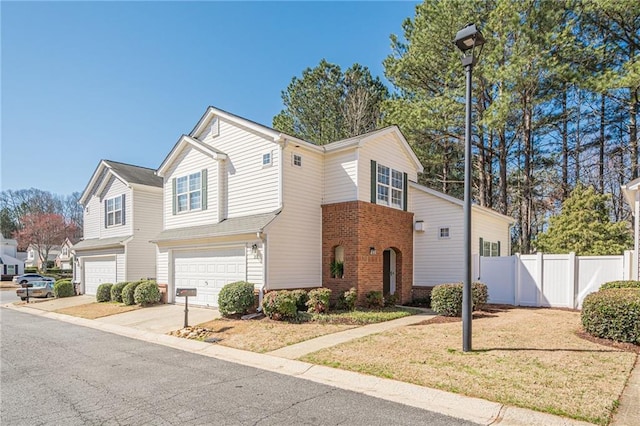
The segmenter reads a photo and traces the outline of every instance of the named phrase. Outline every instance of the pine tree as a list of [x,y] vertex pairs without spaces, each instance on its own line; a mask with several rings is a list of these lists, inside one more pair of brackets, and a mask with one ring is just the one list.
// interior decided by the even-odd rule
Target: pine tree
[[594,187],[585,188],[579,184],[573,191],[571,195],[563,204],[561,213],[550,218],[548,230],[539,235],[535,244],[538,251],[560,254],[574,252],[578,255],[614,255],[621,254],[632,247],[633,238],[627,224],[623,222],[611,223],[607,206],[608,196],[599,194]]

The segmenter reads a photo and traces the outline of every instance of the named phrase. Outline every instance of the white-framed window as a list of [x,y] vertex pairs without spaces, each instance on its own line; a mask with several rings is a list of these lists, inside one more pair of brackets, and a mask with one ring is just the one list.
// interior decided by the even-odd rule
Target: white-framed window
[[118,196],[113,198],[107,199],[105,202],[105,208],[106,218],[105,223],[107,227],[122,225],[123,223],[124,212],[123,209],[123,196]]
[[441,239],[449,239],[450,237],[450,228],[448,227],[440,227],[438,233],[438,238]]
[[62,255],[64,256],[68,256],[68,247],[63,247],[62,251]]
[[381,204],[403,209],[404,191],[404,177],[402,172],[395,170],[383,165],[377,164],[377,204]]
[[175,199],[176,212],[178,213],[202,209],[202,178],[201,171],[176,178]]
[[302,156],[299,154],[293,154],[292,157],[292,163],[294,166],[301,167],[302,165]]
[[481,239],[482,251],[480,255],[484,257],[496,257],[500,256],[500,246],[499,242],[493,242]]
[[272,154],[271,152],[267,152],[262,155],[262,166],[264,167],[271,166],[273,161]]

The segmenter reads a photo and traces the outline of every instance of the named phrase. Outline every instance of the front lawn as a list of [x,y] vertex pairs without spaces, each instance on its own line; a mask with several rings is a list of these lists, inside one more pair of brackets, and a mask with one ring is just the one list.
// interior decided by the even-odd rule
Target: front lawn
[[184,337],[189,336],[200,340],[215,338],[220,345],[261,353],[268,352],[320,336],[345,330],[372,323],[386,321],[414,314],[420,311],[406,308],[386,308],[379,311],[368,310],[323,314],[312,314],[302,313],[299,319],[295,322],[275,321],[265,317],[249,320],[221,318],[204,323],[183,332],[179,330],[170,334]]
[[68,315],[89,319],[94,319],[131,311],[141,308],[137,305],[125,305],[121,303],[113,302],[95,302],[87,304],[69,307],[56,310],[55,312]]
[[422,323],[363,338],[304,356],[303,361],[374,375],[489,400],[602,424],[607,424],[612,409],[616,406],[637,355],[612,346],[605,346],[580,338],[577,334],[580,330],[580,312],[550,309],[504,308],[482,313],[473,322],[473,352],[462,353],[462,325],[459,319],[452,321],[437,317]]

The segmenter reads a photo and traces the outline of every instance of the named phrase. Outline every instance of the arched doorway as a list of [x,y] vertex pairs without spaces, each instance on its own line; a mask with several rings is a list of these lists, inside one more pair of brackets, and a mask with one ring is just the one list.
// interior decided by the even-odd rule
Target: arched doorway
[[383,296],[392,295],[396,293],[396,280],[397,258],[396,251],[392,248],[388,248],[383,251]]

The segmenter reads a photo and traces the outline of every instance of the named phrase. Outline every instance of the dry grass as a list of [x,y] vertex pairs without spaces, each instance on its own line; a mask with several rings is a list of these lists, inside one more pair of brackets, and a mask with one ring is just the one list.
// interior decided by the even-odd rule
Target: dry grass
[[141,308],[137,305],[129,305],[129,306],[118,303],[101,303],[96,302],[92,303],[64,308],[54,311],[58,313],[79,317],[89,319],[94,319],[135,310]]
[[355,327],[355,325],[335,324],[322,324],[315,322],[309,322],[297,324],[271,320],[264,317],[260,319],[248,320],[236,320],[223,318],[200,324],[198,326],[211,330],[207,337],[213,337],[221,339],[218,344],[229,347],[263,353],[271,351],[306,340]]
[[462,326],[460,322],[430,322],[406,327],[381,334],[367,337],[308,355],[301,360],[393,379],[541,411],[575,418],[599,424],[606,424],[629,375],[637,355],[614,347],[604,346],[579,338],[576,334],[580,329],[580,313],[572,311],[541,309],[508,308],[483,314],[473,322],[473,353],[462,353]]

